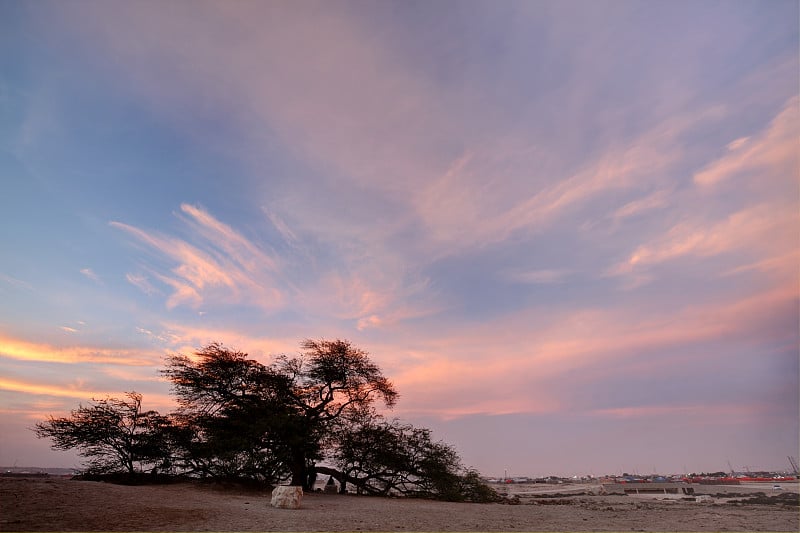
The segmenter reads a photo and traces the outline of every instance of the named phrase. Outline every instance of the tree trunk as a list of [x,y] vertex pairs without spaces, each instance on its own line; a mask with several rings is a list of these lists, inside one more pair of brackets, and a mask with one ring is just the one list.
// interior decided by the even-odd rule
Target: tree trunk
[[291,465],[291,480],[290,485],[304,487],[307,483],[307,470],[305,456],[302,452],[293,454]]

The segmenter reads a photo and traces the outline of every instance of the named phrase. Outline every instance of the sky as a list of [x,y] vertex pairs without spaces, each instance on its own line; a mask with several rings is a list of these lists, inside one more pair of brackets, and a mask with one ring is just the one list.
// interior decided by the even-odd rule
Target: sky
[[160,372],[167,354],[187,354],[215,340],[268,364],[277,353],[295,354],[304,338],[348,339],[368,352],[401,394],[391,416],[429,429],[460,452],[463,462],[487,475],[568,475],[786,469],[800,446],[799,410],[800,280],[800,45],[797,1],[530,1],[120,2],[20,2],[0,1],[0,466],[74,466],[81,462],[75,453],[53,451],[29,429],[49,415],[62,416],[92,399],[140,391],[146,407],[168,412],[175,406]]

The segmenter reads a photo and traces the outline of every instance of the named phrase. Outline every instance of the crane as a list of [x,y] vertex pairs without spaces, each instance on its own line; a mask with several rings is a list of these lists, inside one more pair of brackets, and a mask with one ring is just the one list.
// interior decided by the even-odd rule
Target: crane
[[797,475],[800,474],[800,468],[798,468],[798,464],[795,458],[791,456],[788,456],[789,461],[792,467],[793,473],[793,474]]

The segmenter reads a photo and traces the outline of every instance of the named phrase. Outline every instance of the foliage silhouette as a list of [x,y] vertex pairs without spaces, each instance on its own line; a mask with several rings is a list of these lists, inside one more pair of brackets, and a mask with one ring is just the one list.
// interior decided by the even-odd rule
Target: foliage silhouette
[[169,357],[164,375],[171,381],[180,406],[176,419],[184,437],[185,462],[202,474],[236,476],[256,472],[266,480],[290,476],[292,485],[306,485],[309,467],[313,462],[322,458],[322,439],[342,420],[369,411],[376,400],[382,400],[387,407],[393,406],[398,394],[366,353],[343,340],[321,341],[306,340],[302,344],[303,351],[296,357],[281,356],[271,365],[267,366],[248,358],[244,353],[227,349],[219,344],[210,344],[196,353],[196,358],[179,355]]
[[440,441],[434,442],[429,429],[416,427],[396,421],[389,422],[377,417],[360,423],[341,432],[340,441],[333,454],[336,464],[345,475],[345,479],[357,487],[357,491],[380,495],[397,494],[416,497],[441,499],[453,501],[499,501],[497,493],[483,483],[475,470],[463,470],[458,454],[453,447]]
[[165,465],[168,447],[165,428],[169,426],[169,420],[155,411],[141,411],[142,394],[128,391],[123,399],[113,398],[94,400],[92,405],[82,406],[72,411],[70,417],[55,418],[51,416],[45,421],[35,424],[34,431],[39,438],[52,438],[54,449],[78,449],[81,456],[88,458],[87,471],[94,474],[117,472],[132,474],[149,466],[155,471]]
[[223,480],[247,480],[267,485],[288,481],[293,485],[307,486],[317,473],[334,476],[340,483],[341,492],[351,483],[358,493],[380,495],[390,494],[461,501],[497,501],[498,495],[481,481],[477,472],[463,468],[454,447],[433,440],[430,430],[386,419],[375,410],[378,404],[390,409],[396,402],[399,394],[366,352],[353,346],[348,340],[304,340],[298,356],[278,356],[269,366],[248,358],[247,354],[212,342],[192,355],[170,355],[161,373],[170,381],[179,409],[165,417],[154,411],[141,412],[141,394],[128,392],[125,399],[109,398],[71,412],[71,417],[48,420],[35,425],[36,436],[52,438],[56,449],[77,449],[88,459],[88,474],[151,472]]

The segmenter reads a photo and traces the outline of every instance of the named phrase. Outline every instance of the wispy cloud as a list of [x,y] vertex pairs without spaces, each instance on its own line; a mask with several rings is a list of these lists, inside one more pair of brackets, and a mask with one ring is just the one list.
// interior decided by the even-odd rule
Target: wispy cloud
[[26,381],[22,381],[4,378],[0,378],[0,389],[8,391],[19,392],[28,394],[58,397],[65,397],[79,399],[85,401],[94,397],[101,397],[119,395],[119,392],[111,392],[103,390],[90,390],[82,388],[80,384],[70,386],[66,384],[61,384],[41,383]]
[[90,268],[84,268],[80,270],[81,275],[82,274],[89,279],[97,283],[101,283],[101,280],[99,276]]
[[[105,389],[88,387],[83,383],[79,381],[55,383],[49,383],[11,379],[0,377],[0,390],[36,396],[59,398],[70,398],[79,400],[83,402],[87,402],[93,399],[102,399],[108,397],[120,398],[126,391],[110,391]],[[145,398],[148,408],[155,407],[162,409],[167,409],[175,406],[174,399],[165,394],[149,393]]]
[[299,239],[295,233],[281,217],[277,213],[272,210],[262,207],[262,210],[283,238],[286,243],[292,246],[296,246],[299,242]]
[[193,353],[199,348],[213,342],[220,342],[229,347],[245,351],[253,357],[268,358],[274,355],[296,353],[299,348],[299,341],[304,338],[302,332],[298,331],[295,336],[262,336],[245,333],[242,329],[232,328],[192,326],[185,324],[173,322],[168,322],[161,325],[161,331],[156,335],[149,331],[141,330],[146,334],[153,335],[162,340],[168,345],[171,351],[188,355]]
[[25,281],[0,273],[0,281],[10,286],[27,290],[33,290],[33,286],[29,283]]
[[553,284],[564,283],[567,279],[570,273],[568,270],[560,270],[545,269],[541,270],[521,271],[504,271],[503,278],[512,282],[528,284]]
[[773,256],[768,258],[744,265],[738,266],[724,273],[725,276],[740,274],[748,272],[755,272],[776,275],[783,279],[790,278],[798,275],[798,268],[800,265],[800,249],[796,249],[786,254]]
[[[792,342],[792,332],[775,327],[777,318],[785,313],[796,313],[797,297],[795,284],[790,283],[763,294],[701,305],[690,305],[676,311],[615,308],[582,310],[552,313],[547,317],[529,311],[505,320],[492,322],[448,335],[444,332],[434,341],[422,341],[426,348],[405,351],[394,368],[395,381],[406,394],[398,409],[431,414],[438,409],[429,407],[443,397],[466,398],[472,414],[488,412],[502,404],[507,407],[502,412],[553,412],[566,409],[591,410],[591,405],[576,403],[575,395],[565,383],[574,383],[575,391],[606,381],[612,376],[642,379],[650,373],[664,372],[650,359],[643,369],[634,364],[641,356],[667,349],[680,351],[681,347],[736,339],[754,342],[766,337],[772,342]],[[684,360],[673,356],[662,361],[670,369],[692,364],[693,357],[687,355]],[[502,357],[486,359],[484,353],[502,353]],[[467,394],[480,382],[480,394]]]
[[[607,269],[606,275],[623,276],[623,288],[637,288],[655,280],[653,267],[681,259],[701,260],[734,252],[745,255],[736,259],[739,264],[731,265],[730,260],[719,275],[784,265],[786,257],[792,257],[799,245],[796,232],[800,219],[796,197],[800,159],[796,150],[797,136],[800,126],[797,97],[793,97],[763,130],[749,137],[739,137],[727,145],[728,154],[708,165],[694,176],[694,186],[673,197],[665,191],[659,191],[645,198],[625,205],[615,213],[615,218],[620,219],[654,208],[666,208],[669,203],[669,218],[662,219],[670,223],[659,233],[645,235],[646,241],[633,250],[625,260]],[[712,193],[725,188],[729,200],[725,207]],[[738,206],[738,210],[731,210],[731,206]]]
[[348,274],[335,271],[325,274],[313,285],[307,288],[297,295],[300,305],[310,313],[318,314],[322,310],[325,315],[353,322],[359,330],[375,328],[383,328],[411,318],[418,318],[436,313],[442,309],[435,301],[435,292],[426,278],[407,279],[400,274],[390,271],[385,273],[377,272],[374,266]]
[[[154,273],[155,277],[173,289],[166,303],[169,309],[183,304],[195,308],[208,301],[221,304],[246,303],[266,309],[275,309],[283,304],[283,294],[275,285],[276,264],[271,256],[227,225],[221,222],[202,209],[183,203],[181,210],[190,217],[183,220],[192,232],[191,239],[194,244],[186,240],[150,233],[130,225],[115,221],[109,222],[112,226],[124,231],[174,263],[169,273]],[[128,275],[128,281],[143,289],[152,290],[152,286],[140,277]]]
[[160,291],[150,283],[149,279],[145,276],[141,274],[126,273],[126,279],[129,283],[133,285],[139,289],[147,295],[160,294]]
[[800,217],[797,213],[783,212],[776,212],[773,205],[761,205],[742,210],[710,226],[696,221],[679,223],[654,242],[640,246],[632,253],[627,261],[610,269],[609,274],[622,274],[631,272],[638,268],[654,265],[686,256],[709,257],[737,249],[766,246],[770,248],[781,248],[787,244],[791,246],[792,228],[796,227]]
[[[498,165],[488,166],[480,160],[495,152],[490,145],[456,159],[445,172],[417,195],[414,207],[424,223],[439,252],[505,242],[517,234],[530,235],[550,230],[557,220],[583,208],[594,198],[644,189],[658,189],[648,196],[620,207],[614,214],[614,218],[623,219],[651,210],[664,207],[671,201],[671,189],[664,184],[664,173],[683,162],[684,150],[682,136],[698,125],[718,119],[722,112],[714,106],[693,114],[679,114],[626,141],[619,141],[594,157],[585,161],[576,172],[560,176],[545,176],[536,171],[544,157],[538,150],[520,150],[506,154],[509,159]],[[508,187],[507,183],[515,178],[506,174],[508,166],[527,174],[524,188]]]
[[750,137],[743,137],[730,142],[727,146],[728,151],[733,151],[737,150],[746,144],[750,139]]
[[[11,414],[36,421],[41,421],[56,412],[65,411],[69,409],[68,403],[72,400],[64,400],[65,396],[53,397],[45,397],[37,395],[19,394],[15,394],[15,400],[13,405],[5,405],[0,408],[0,413]],[[12,382],[19,388],[20,382]]]
[[[344,239],[368,249],[388,243],[402,252],[423,250],[432,259],[507,240],[515,233],[540,232],[561,216],[606,192],[645,187],[641,181],[672,165],[681,155],[674,138],[705,115],[694,112],[662,123],[635,138],[611,142],[602,152],[565,165],[554,165],[549,151],[555,143],[537,145],[542,135],[503,126],[465,94],[456,106],[440,81],[421,76],[414,65],[373,34],[360,18],[322,7],[327,16],[310,18],[303,8],[251,6],[245,9],[205,5],[198,8],[209,17],[197,16],[188,26],[134,7],[125,8],[129,16],[162,35],[205,35],[209,20],[226,20],[231,24],[214,27],[228,37],[226,52],[201,40],[191,47],[164,47],[155,42],[143,44],[138,33],[123,29],[110,35],[105,28],[92,28],[120,54],[141,67],[127,71],[138,88],[168,116],[174,116],[173,104],[186,100],[181,86],[204,86],[204,94],[234,116],[256,117],[246,122],[247,133],[260,140],[266,127],[302,155],[310,167],[319,169],[301,189],[290,185],[275,187],[285,211],[265,211],[287,242],[295,242],[299,232],[323,239]],[[151,65],[194,64],[194,69],[169,69],[173,84],[164,84]],[[290,42],[303,61],[301,66],[291,57],[266,53]],[[487,134],[477,135],[465,116],[473,114]],[[283,20],[268,31],[249,20]],[[221,234],[228,230],[208,221],[198,221],[202,227]],[[453,150],[437,151],[432,146],[463,146],[453,157]],[[198,300],[189,289],[183,291],[187,303]],[[282,13],[279,17],[255,15],[263,10]],[[219,87],[218,78],[239,81]],[[242,152],[250,150],[259,154],[261,146],[250,146]],[[320,75],[326,79],[325,85],[313,82]],[[329,44],[321,48],[315,45],[322,38]],[[341,209],[345,205],[359,205],[359,209]],[[183,210],[192,217],[192,207]]]
[[612,216],[615,220],[619,220],[632,217],[658,209],[666,207],[669,204],[672,191],[666,190],[658,190],[647,196],[628,203],[624,205],[615,211]]
[[692,419],[700,421],[713,420],[724,420],[726,424],[747,424],[752,420],[754,415],[759,415],[770,408],[766,406],[755,406],[751,404],[737,404],[711,405],[705,404],[677,405],[659,405],[613,408],[595,410],[591,413],[604,417],[623,419],[654,419],[670,416],[678,416],[688,419]]
[[275,260],[268,254],[240,234],[228,225],[218,220],[206,211],[190,204],[182,204],[180,207],[182,212],[190,216],[191,225],[196,234],[202,236],[207,243],[221,251],[220,255],[225,257],[245,271],[251,274],[265,270],[274,271],[278,270]]
[[[106,347],[68,346],[45,344],[33,342],[0,334],[0,356],[16,360],[61,363],[65,364],[86,362],[91,363],[122,365],[144,366],[151,365],[159,359],[160,354],[154,354],[132,349],[114,349]],[[66,332],[74,328],[66,328]]]
[[761,170],[766,171],[768,176],[774,176],[780,179],[791,179],[797,183],[800,166],[800,151],[798,151],[798,131],[800,131],[800,99],[796,96],[789,100],[781,111],[764,131],[752,137],[739,138],[727,144],[728,153],[694,174],[694,182],[700,186],[710,187],[731,179],[735,176]]

